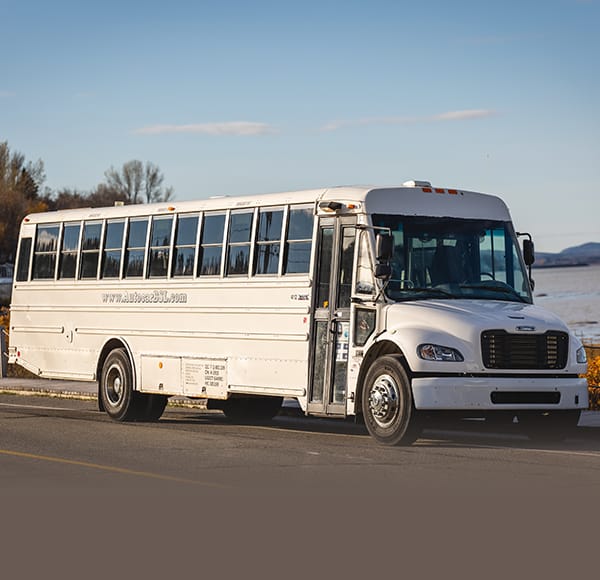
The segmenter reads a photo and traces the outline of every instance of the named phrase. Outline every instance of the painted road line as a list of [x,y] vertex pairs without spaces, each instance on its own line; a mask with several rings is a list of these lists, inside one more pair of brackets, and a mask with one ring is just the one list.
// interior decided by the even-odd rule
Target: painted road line
[[129,469],[112,466],[57,457],[48,456],[4,449],[0,449],[0,455],[50,462],[66,465],[70,465],[126,475],[160,480],[214,488],[231,489],[231,487],[223,484],[212,483],[149,472]]

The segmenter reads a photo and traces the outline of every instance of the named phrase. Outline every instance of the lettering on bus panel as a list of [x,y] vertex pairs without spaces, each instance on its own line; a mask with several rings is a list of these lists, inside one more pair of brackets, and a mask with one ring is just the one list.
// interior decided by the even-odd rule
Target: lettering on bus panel
[[190,396],[207,396],[214,398],[225,399],[227,396],[227,359],[215,359],[183,358],[182,362],[184,389],[184,394]]

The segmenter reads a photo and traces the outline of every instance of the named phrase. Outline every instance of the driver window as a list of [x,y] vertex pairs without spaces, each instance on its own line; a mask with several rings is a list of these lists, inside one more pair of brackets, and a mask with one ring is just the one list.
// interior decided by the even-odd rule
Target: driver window
[[369,250],[369,235],[367,231],[362,231],[360,235],[357,273],[356,286],[355,290],[357,294],[373,294],[375,290],[375,286],[373,274],[373,267]]

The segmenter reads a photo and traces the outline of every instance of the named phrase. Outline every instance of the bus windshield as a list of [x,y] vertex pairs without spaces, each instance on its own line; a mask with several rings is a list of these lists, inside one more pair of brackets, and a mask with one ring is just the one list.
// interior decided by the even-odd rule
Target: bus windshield
[[454,299],[458,298],[514,301],[532,303],[530,283],[518,247],[517,240],[510,222],[489,220],[389,215],[380,214],[373,216],[373,226],[389,228],[394,239],[394,254],[391,260],[392,274],[386,289],[387,297],[397,301],[427,299]]

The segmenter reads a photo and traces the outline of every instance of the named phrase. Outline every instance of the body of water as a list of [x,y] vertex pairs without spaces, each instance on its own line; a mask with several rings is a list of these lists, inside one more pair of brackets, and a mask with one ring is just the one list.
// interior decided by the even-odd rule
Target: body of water
[[600,343],[600,265],[593,265],[584,267],[534,269],[532,275],[535,282],[534,302],[561,317],[578,337],[586,342]]

